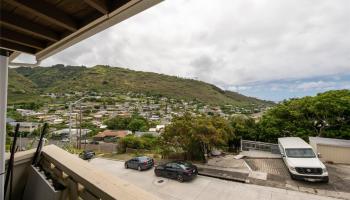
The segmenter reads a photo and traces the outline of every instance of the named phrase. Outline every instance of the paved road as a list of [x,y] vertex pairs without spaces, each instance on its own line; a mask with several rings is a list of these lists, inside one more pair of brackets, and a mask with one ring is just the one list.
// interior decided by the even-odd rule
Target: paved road
[[[156,195],[165,200],[233,200],[237,199],[242,200],[308,200],[320,200],[333,199],[327,197],[281,189],[233,182],[212,178],[200,176],[190,182],[180,183],[174,180],[160,178],[155,176],[153,170],[139,172],[135,170],[128,169],[124,169],[124,163],[119,161],[115,161],[98,158],[96,158],[90,161],[90,163],[97,167],[144,189]],[[162,180],[164,182],[157,182]]]

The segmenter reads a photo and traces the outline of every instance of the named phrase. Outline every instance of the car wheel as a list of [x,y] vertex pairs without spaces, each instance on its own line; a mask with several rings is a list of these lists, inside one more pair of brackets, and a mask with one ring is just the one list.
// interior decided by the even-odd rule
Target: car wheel
[[290,173],[291,179],[293,180],[297,180],[297,179],[294,175]]
[[155,174],[158,178],[159,177],[161,176],[160,172],[156,171],[155,170]]
[[125,163],[125,168],[128,169],[129,168],[127,163]]
[[179,174],[178,176],[177,174],[177,179],[179,182],[183,182],[184,180],[183,176]]
[[139,170],[137,171],[142,171],[142,169],[139,165],[137,169]]
[[329,183],[329,178],[328,177],[324,179],[323,182],[324,183]]

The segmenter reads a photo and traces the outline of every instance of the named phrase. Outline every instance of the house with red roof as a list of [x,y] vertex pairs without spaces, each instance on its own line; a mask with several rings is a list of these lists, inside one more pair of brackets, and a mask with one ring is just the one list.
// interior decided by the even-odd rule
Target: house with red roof
[[103,132],[99,132],[98,134],[93,137],[94,141],[114,142],[118,141],[119,138],[123,138],[128,135],[131,134],[132,134],[132,132],[128,130],[104,130]]

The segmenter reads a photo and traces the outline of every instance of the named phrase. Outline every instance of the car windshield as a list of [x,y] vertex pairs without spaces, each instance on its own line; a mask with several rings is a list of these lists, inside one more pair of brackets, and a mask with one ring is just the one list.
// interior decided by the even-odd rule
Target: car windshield
[[305,148],[301,149],[287,149],[285,150],[286,152],[287,157],[296,158],[314,158],[316,157],[312,149],[308,148]]

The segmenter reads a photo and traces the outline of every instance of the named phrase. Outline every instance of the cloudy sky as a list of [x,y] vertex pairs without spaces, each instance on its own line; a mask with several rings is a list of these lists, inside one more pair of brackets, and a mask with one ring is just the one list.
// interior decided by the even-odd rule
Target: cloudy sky
[[43,62],[44,67],[59,63],[70,65],[84,65],[89,67],[99,64],[105,64],[138,70],[155,72],[197,79],[214,84],[224,89],[234,90],[247,95],[276,101],[292,97],[311,95],[330,89],[350,88],[350,0],[222,0],[218,1],[206,0],[167,0],[153,7],[52,57]]

